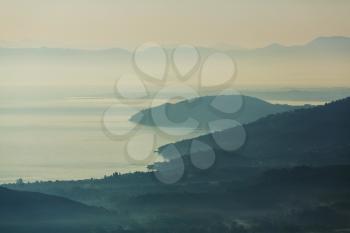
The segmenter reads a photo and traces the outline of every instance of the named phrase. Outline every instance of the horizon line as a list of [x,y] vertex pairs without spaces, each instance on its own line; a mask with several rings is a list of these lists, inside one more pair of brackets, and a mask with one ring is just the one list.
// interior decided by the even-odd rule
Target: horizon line
[[[197,48],[214,49],[226,51],[239,50],[245,51],[263,49],[268,48],[272,46],[278,46],[286,48],[305,46],[317,40],[338,39],[343,39],[350,40],[350,36],[338,35],[334,35],[332,36],[319,36],[312,39],[304,43],[300,44],[287,45],[282,43],[274,42],[268,44],[262,47],[246,48],[238,46],[230,45],[224,45],[225,48],[218,46],[212,45],[214,46],[202,45],[191,45]],[[100,52],[114,50],[122,50],[132,53],[133,50],[137,49],[138,46],[134,47],[134,49],[131,49],[126,46],[124,47],[114,47],[92,48],[66,47],[52,46],[37,46],[29,47],[31,46],[26,47],[22,46],[21,47],[7,46],[1,46],[0,44],[0,49],[50,49],[78,51],[83,51]],[[161,44],[163,43],[156,43],[160,45],[165,49],[173,49],[177,46],[173,43],[165,44],[167,43]],[[180,43],[177,45],[182,45],[185,43]],[[187,44],[190,45],[190,43]]]

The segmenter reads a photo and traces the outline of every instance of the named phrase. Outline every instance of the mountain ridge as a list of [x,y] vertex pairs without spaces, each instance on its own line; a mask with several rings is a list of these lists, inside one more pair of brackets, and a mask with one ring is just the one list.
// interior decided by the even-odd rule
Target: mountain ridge
[[229,152],[222,150],[214,140],[221,139],[220,143],[232,143],[232,137],[238,129],[236,128],[227,129],[222,131],[162,146],[158,150],[161,154],[165,152],[168,146],[175,146],[182,155],[190,155],[190,148],[193,141],[199,141],[206,144],[213,149],[216,154],[226,154],[241,157],[256,165],[265,163],[271,165],[271,164],[296,165],[327,165],[349,163],[350,157],[345,153],[350,152],[350,145],[348,141],[350,137],[350,122],[347,120],[350,115],[350,96],[348,98],[332,102],[321,106],[270,115],[249,124],[244,125],[247,136],[245,144],[239,149],[233,152]]
[[[242,124],[252,122],[262,117],[275,113],[293,110],[310,106],[309,105],[299,106],[295,106],[276,104],[272,104],[259,98],[242,95],[219,95],[217,96],[204,96],[188,100],[184,100],[176,103],[166,103],[155,107],[142,110],[130,117],[130,121],[144,125],[159,126],[168,126],[180,124],[190,118],[196,121],[195,124],[199,123],[199,128],[208,128],[208,124],[217,120],[230,119],[234,120]],[[191,128],[193,125],[189,125]]]
[[[198,48],[206,50],[207,49],[211,50],[213,49],[223,51],[251,51],[272,48],[292,48],[308,46],[315,44],[321,44],[326,42],[330,42],[334,43],[339,42],[345,43],[347,46],[350,41],[350,37],[342,36],[320,36],[302,44],[288,45],[284,45],[280,43],[275,42],[267,45],[263,47],[258,47],[250,49],[239,48],[235,47],[231,48],[233,46],[224,46],[227,48],[223,49],[212,47],[208,47],[198,46]],[[132,53],[131,49],[127,49],[119,47],[108,48],[94,49],[76,48],[44,47],[46,46],[40,47],[10,47],[0,46],[0,54],[2,50],[12,50],[16,51],[23,50],[29,50],[36,51],[40,50],[47,51],[55,51],[78,52],[89,52],[93,53],[106,52],[115,52]],[[174,47],[166,47],[166,50],[170,50],[174,49]]]

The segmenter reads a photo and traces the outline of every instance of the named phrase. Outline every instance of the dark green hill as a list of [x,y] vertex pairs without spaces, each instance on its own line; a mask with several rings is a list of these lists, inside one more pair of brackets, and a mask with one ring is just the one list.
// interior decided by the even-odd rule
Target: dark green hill
[[[264,165],[268,166],[281,165],[285,166],[302,165],[326,165],[350,163],[350,98],[346,98],[329,104],[306,109],[301,109],[289,112],[271,115],[252,123],[244,125],[246,136],[245,144],[239,149],[235,151],[226,151],[222,149],[222,145],[230,145],[235,143],[237,132],[240,128],[233,128],[192,139],[181,141],[171,145],[175,145],[182,154],[189,154],[191,145],[194,140],[202,142],[208,145],[214,151],[217,156],[223,155],[227,155],[222,165],[225,166],[237,165],[240,161],[255,165]],[[159,148],[159,152],[166,156],[166,149],[169,144]],[[232,164],[226,160],[235,160]]]
[[[235,95],[223,95],[219,96],[209,96],[201,97],[189,100],[185,100],[174,104],[168,103],[152,108],[143,110],[131,117],[130,121],[146,125],[159,126],[171,126],[171,122],[179,123],[183,122],[189,118],[196,120],[201,128],[207,128],[208,122],[224,119],[233,119],[241,123],[247,123],[252,122],[260,118],[268,115],[297,109],[302,107],[285,105],[273,104],[264,101],[254,97]],[[164,119],[164,111],[168,119]]]
[[83,232],[89,229],[93,229],[97,227],[102,226],[108,221],[110,226],[114,218],[113,224],[119,221],[113,213],[101,208],[92,207],[61,197],[43,194],[35,192],[19,191],[12,190],[0,187],[0,232]]

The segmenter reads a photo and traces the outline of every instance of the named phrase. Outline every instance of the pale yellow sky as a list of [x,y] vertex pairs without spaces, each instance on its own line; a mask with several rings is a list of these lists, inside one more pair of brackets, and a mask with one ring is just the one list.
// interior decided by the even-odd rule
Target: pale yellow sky
[[210,46],[225,44],[250,48],[255,47],[261,47],[275,42],[288,45],[295,44],[302,44],[320,36],[331,36],[335,35],[350,36],[350,1],[342,0],[215,0],[116,0],[0,0],[0,46],[21,47],[60,47],[83,48],[133,47],[149,41],[155,41],[162,44],[185,43]]

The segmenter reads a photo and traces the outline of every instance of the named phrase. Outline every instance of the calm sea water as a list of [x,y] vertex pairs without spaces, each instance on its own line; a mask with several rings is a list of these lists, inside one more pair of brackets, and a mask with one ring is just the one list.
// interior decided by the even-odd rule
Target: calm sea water
[[[158,128],[137,126],[135,133],[114,139],[113,134],[125,133],[137,125],[128,121],[129,117],[138,110],[148,107],[150,103],[146,101],[138,106],[122,104],[107,89],[96,92],[85,90],[61,90],[52,86],[48,91],[45,87],[18,87],[10,90],[6,95],[6,89],[2,93],[2,99],[0,111],[0,183],[12,182],[19,178],[29,181],[42,180],[60,180],[81,179],[93,177],[97,178],[117,172],[145,171],[147,165],[161,159],[156,153],[152,153],[158,146],[184,138],[198,135],[204,132],[197,131],[190,134],[181,135],[182,129],[172,129],[178,136],[163,134]],[[110,132],[103,127],[104,113],[112,106],[112,122],[107,122]],[[150,146],[155,135],[157,140],[154,148]],[[159,99],[159,105],[167,99]],[[79,96],[84,93],[91,96]],[[131,149],[127,147],[130,142]]]

